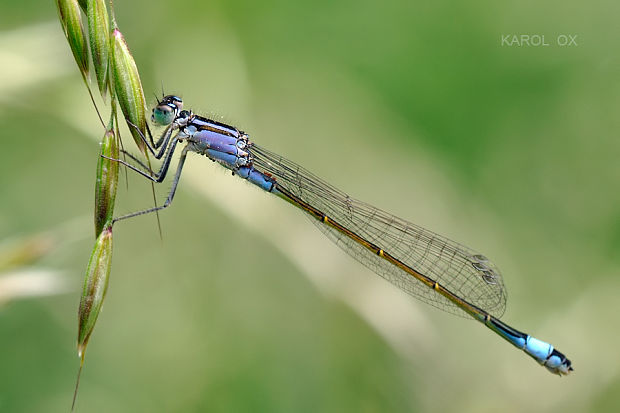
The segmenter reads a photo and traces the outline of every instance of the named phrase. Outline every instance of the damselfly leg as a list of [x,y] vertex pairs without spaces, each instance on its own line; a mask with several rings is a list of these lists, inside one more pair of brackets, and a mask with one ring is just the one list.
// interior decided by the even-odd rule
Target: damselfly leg
[[[159,138],[158,142],[154,143],[150,128],[147,127],[147,133],[149,137],[150,143],[146,138],[138,126],[132,123],[128,119],[126,121],[130,127],[136,130],[145,146],[148,148],[149,152],[153,155],[155,159],[161,159],[165,151],[168,141],[176,129],[174,124],[168,126]],[[157,149],[160,151],[156,153]],[[125,152],[127,155],[131,155]],[[135,160],[135,157],[131,157]]]
[[[188,151],[187,145],[182,151],[172,183],[172,185],[166,200],[162,205],[130,213],[113,219],[113,223],[126,219],[162,210],[168,207],[171,203],[174,197],[178,184],[182,170]],[[108,159],[118,162],[154,182],[161,183],[166,177],[172,156],[178,142],[178,139],[173,139],[170,145],[167,156],[158,173],[151,174],[144,172],[138,168],[122,160],[109,158]]]
[[[145,145],[156,159],[164,158],[163,162],[158,172],[153,172],[150,167],[136,157],[124,151],[127,156],[139,165],[143,170],[121,159],[106,158],[117,162],[136,172],[155,183],[161,183],[166,178],[174,153],[179,142],[179,134],[178,130],[181,123],[177,120],[186,118],[183,116],[179,116],[182,105],[181,99],[174,96],[166,96],[153,110],[152,120],[156,123],[161,125],[164,124],[168,126],[156,143],[154,141],[151,132],[147,129],[149,137],[148,141],[137,126],[128,121],[129,125],[137,130]],[[125,219],[158,211],[168,207],[173,200],[189,147],[187,145],[182,151],[172,184],[166,200],[163,205],[154,207],[124,215],[113,219],[113,223]],[[187,112],[185,116],[190,115]]]

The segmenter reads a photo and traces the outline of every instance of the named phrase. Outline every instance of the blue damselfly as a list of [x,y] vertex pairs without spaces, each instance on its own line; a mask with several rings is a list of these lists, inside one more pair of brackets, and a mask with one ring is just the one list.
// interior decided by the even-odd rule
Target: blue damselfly
[[565,375],[572,371],[571,362],[551,345],[513,328],[499,320],[506,307],[506,294],[502,277],[496,266],[484,256],[462,245],[351,197],[294,163],[253,143],[247,134],[232,126],[199,116],[182,108],[182,99],[170,95],[164,97],[152,111],[153,123],[168,126],[156,143],[151,136],[142,139],[155,158],[164,160],[160,169],[156,174],[136,157],[127,154],[139,167],[120,160],[116,160],[154,182],[162,182],[165,178],[178,143],[184,144],[168,197],[163,205],[117,217],[116,221],[160,210],[169,206],[173,199],[187,154],[189,151],[204,155],[260,188],[283,199],[304,211],[320,229],[341,248],[360,262],[404,291],[427,303],[454,314],[474,318],[517,347],[521,349],[554,374]]

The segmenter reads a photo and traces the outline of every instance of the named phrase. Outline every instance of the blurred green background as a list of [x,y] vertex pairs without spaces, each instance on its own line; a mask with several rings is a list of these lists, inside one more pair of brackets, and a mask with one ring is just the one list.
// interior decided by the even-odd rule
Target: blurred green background
[[[163,240],[159,239],[155,217],[142,217],[117,225],[110,290],[88,349],[77,405],[81,412],[221,411],[235,412],[576,411],[617,411],[620,406],[619,310],[620,224],[619,162],[620,50],[617,2],[522,2],[507,4],[487,0],[474,2],[266,1],[115,2],[118,23],[136,59],[150,104],[161,89],[181,95],[190,109],[241,127],[257,142],[301,164],[352,195],[481,251],[501,267],[510,294],[505,321],[556,346],[574,361],[575,374],[560,380],[481,326],[421,304],[372,274],[327,241],[301,213],[197,156],[189,157],[173,207],[161,213]],[[1,255],[4,260],[17,248],[45,251],[40,259],[2,268],[0,279],[0,412],[68,411],[78,364],[75,346],[80,288],[93,241],[92,211],[95,170],[102,131],[62,33],[53,2],[23,1],[0,5],[0,215]],[[132,175],[120,185],[117,214],[152,205],[149,185]],[[549,47],[502,46],[502,35],[543,34]],[[561,47],[556,41],[558,35],[576,35],[577,46]],[[164,199],[169,183],[158,187],[158,199]]]

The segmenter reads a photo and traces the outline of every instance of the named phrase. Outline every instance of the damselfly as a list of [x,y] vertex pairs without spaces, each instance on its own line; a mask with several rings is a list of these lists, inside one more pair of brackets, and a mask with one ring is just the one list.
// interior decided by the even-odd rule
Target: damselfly
[[164,159],[160,169],[156,174],[136,157],[127,154],[139,167],[122,160],[116,160],[154,182],[162,182],[165,178],[178,143],[184,144],[169,194],[163,205],[117,217],[116,221],[160,210],[169,206],[173,200],[186,157],[189,151],[204,155],[260,188],[289,202],[310,216],[319,229],[350,255],[402,290],[434,306],[457,315],[472,317],[526,353],[554,374],[565,375],[572,371],[571,362],[551,345],[512,328],[499,320],[505,309],[506,295],[502,277],[496,266],[484,256],[464,246],[351,197],[294,163],[253,143],[247,134],[232,126],[199,116],[182,108],[182,100],[178,97],[170,95],[164,97],[152,111],[152,122],[168,127],[156,143],[150,134],[148,140],[143,136],[144,143],[156,159]]

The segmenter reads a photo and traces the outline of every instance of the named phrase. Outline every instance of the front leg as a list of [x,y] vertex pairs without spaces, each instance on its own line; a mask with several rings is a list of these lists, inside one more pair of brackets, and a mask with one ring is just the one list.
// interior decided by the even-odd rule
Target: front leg
[[112,224],[118,221],[142,215],[158,211],[168,207],[171,203],[175,195],[178,184],[187,153],[189,148],[185,146],[182,151],[174,178],[172,182],[171,188],[166,200],[163,205],[142,210],[118,217],[113,219]]
[[[112,158],[102,155],[102,157],[119,163],[140,174],[146,178],[152,181],[157,183],[161,183],[165,178],[167,174],[169,166],[177,144],[179,141],[176,135],[171,141],[167,149],[167,153],[162,165],[157,173],[145,172],[133,165],[121,159]],[[142,162],[138,161],[142,167],[148,170],[149,168],[145,166]],[[129,155],[132,159],[137,160],[133,155]],[[187,145],[183,151],[187,153]]]

